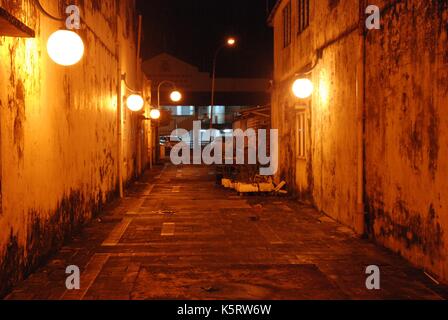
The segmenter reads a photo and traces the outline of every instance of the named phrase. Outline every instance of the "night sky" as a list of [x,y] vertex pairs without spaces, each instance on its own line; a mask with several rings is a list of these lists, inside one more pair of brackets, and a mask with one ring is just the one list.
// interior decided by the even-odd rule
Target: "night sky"
[[143,16],[143,38],[142,55],[144,59],[150,58],[162,52],[166,52],[198,67],[201,71],[210,72],[214,53],[216,49],[228,35],[234,35],[238,40],[238,47],[234,49],[225,49],[221,52],[218,60],[217,75],[221,77],[262,77],[271,78],[273,61],[272,46],[272,29],[267,26],[266,21],[269,9],[273,6],[275,0],[137,0],[138,10]]

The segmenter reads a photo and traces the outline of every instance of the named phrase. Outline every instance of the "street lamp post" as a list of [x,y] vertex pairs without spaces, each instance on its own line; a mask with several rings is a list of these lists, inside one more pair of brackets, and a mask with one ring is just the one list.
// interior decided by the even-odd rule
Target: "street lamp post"
[[174,82],[166,80],[159,82],[157,89],[157,105],[158,115],[157,119],[152,119],[157,121],[157,124],[155,126],[155,136],[156,142],[155,140],[156,148],[156,162],[158,162],[160,153],[159,140],[159,135],[160,113],[160,90],[162,86],[166,84],[171,86],[173,90],[170,94],[170,99],[174,102],[178,102],[182,100],[182,94],[177,90],[176,85]]
[[214,55],[213,63],[212,78],[211,100],[210,124],[210,129],[214,128],[213,127],[214,107],[215,94],[216,76],[216,70],[217,58],[221,50],[226,47],[234,47],[236,43],[236,39],[234,38],[228,38],[225,44],[221,45],[216,51]]

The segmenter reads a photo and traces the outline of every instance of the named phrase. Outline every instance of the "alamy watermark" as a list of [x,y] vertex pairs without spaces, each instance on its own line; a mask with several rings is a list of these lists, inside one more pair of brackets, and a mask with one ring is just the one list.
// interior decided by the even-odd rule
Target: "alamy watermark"
[[365,23],[367,29],[369,30],[373,30],[373,29],[377,30],[381,29],[381,16],[380,9],[378,6],[374,5],[369,5],[366,9],[365,13],[369,15]]
[[381,289],[380,278],[380,268],[375,265],[371,265],[366,268],[366,272],[365,272],[368,276],[365,283],[367,289],[370,290],[379,290]]
[[81,24],[80,11],[79,7],[75,5],[71,5],[66,7],[66,14],[68,14],[69,15],[65,21],[66,27],[68,30],[79,29],[81,28]]
[[[175,165],[188,164],[204,164],[209,165],[216,164],[241,165],[248,164],[253,165],[260,164],[260,175],[267,176],[273,175],[277,172],[278,166],[278,129],[270,129],[268,138],[268,130],[264,129],[258,129],[257,132],[253,129],[249,129],[245,131],[240,129],[234,130],[230,130],[229,134],[223,137],[219,135],[219,131],[215,129],[201,130],[201,121],[194,121],[193,126],[192,135],[187,130],[181,129],[177,129],[172,132],[171,137],[181,137],[181,141],[172,148],[170,155],[171,162]],[[202,149],[202,141],[209,143]],[[268,139],[269,141],[269,156],[268,154]]]
[[67,290],[80,290],[81,286],[80,279],[80,270],[78,266],[74,265],[69,265],[66,269],[65,273],[69,275],[66,279],[65,285]]

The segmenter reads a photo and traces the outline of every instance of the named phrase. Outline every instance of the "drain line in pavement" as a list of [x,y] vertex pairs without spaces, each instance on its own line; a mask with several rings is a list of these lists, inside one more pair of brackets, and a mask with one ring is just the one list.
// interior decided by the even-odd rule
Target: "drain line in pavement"
[[107,239],[102,243],[102,246],[116,246],[119,242],[129,226],[133,219],[134,218],[124,218],[112,231],[109,235]]

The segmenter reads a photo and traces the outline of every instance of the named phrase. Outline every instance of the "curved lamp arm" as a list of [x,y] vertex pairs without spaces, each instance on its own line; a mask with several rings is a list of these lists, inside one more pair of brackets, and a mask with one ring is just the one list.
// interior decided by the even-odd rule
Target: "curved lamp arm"
[[163,80],[165,81],[160,82],[158,86],[158,91],[160,91],[161,86],[165,84],[170,84],[174,90],[175,88],[176,90],[176,86],[174,82],[167,80]]
[[142,91],[135,90],[131,88],[128,84],[126,80],[126,73],[125,73],[123,74],[122,75],[122,80],[127,90],[133,93],[140,94],[142,94]]
[[157,106],[159,110],[160,108],[160,90],[162,86],[162,85],[166,84],[170,84],[173,89],[176,90],[176,84],[173,82],[168,80],[164,80],[158,84],[157,93],[158,98],[158,102]]
[[212,82],[211,97],[210,124],[210,128],[213,128],[213,118],[215,98],[215,88],[217,60],[219,53],[227,46],[224,44],[222,45],[216,49],[213,60],[212,73]]
[[34,0],[34,1],[36,5],[39,10],[40,11],[46,16],[51,19],[57,21],[65,21],[66,18],[64,17],[58,17],[54,16],[44,9],[42,5],[39,0]]

